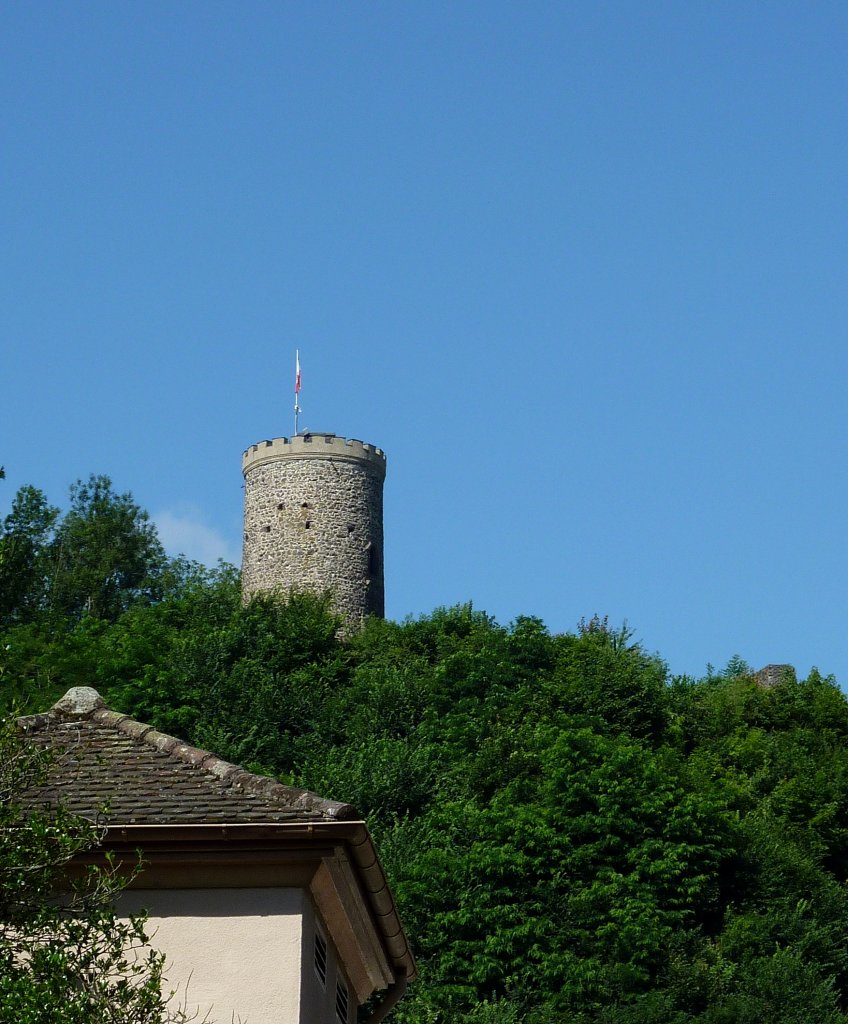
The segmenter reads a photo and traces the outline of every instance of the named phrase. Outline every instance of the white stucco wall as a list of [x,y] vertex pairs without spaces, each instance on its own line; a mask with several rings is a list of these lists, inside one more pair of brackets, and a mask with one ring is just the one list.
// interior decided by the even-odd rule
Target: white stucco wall
[[[208,1019],[219,1024],[285,1024],[311,1020],[301,1014],[301,983],[303,914],[306,907],[311,915],[311,902],[303,889],[289,888],[128,890],[119,897],[118,912],[125,915],[145,909],[150,914],[148,930],[153,946],[167,954],[165,990],[175,989],[174,1002],[197,1014],[200,1022],[208,1011]],[[311,939],[307,950],[312,957]]]

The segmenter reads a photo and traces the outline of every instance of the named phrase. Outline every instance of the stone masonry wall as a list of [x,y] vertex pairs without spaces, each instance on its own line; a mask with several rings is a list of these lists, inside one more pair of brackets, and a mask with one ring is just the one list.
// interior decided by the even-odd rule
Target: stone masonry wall
[[278,590],[286,594],[293,590],[332,594],[334,608],[355,628],[366,614],[384,615],[383,532],[383,482],[386,458],[379,449],[332,435],[307,435],[255,445],[244,453],[245,494],[242,587],[245,600],[258,591]]

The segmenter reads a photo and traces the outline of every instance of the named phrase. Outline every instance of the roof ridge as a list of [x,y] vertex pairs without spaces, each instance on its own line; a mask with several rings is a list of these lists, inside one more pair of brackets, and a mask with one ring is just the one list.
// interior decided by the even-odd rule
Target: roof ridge
[[210,751],[199,748],[117,711],[108,708],[95,689],[88,687],[74,687],[46,713],[21,717],[17,722],[24,730],[37,729],[59,719],[78,721],[86,720],[112,728],[137,742],[146,744],[173,758],[212,775],[222,784],[238,792],[257,797],[285,808],[298,808],[319,813],[331,819],[342,821],[361,820],[361,816],[353,806],[347,803],[328,800],[311,791],[286,785],[272,777],[255,774],[238,765],[226,761]]

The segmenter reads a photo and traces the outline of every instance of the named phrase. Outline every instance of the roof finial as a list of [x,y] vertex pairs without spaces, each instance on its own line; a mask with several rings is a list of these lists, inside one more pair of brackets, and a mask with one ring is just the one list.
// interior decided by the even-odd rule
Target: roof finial
[[71,687],[63,697],[52,706],[51,711],[69,717],[86,717],[99,708],[105,706],[105,703],[97,691],[91,687],[85,686]]

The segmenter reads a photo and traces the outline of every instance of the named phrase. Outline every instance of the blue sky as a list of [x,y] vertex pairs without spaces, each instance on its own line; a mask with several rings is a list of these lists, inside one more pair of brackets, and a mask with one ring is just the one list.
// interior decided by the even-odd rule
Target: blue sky
[[294,349],[303,361],[302,426],[359,438],[386,448],[387,615],[399,619],[468,600],[504,622],[531,613],[559,632],[596,613],[623,622],[676,673],[699,674],[738,653],[756,666],[778,660],[848,678],[845,432],[848,132],[848,7],[843,3],[650,2],[204,3],[7,3],[0,11],[0,341],[3,356],[0,515],[19,484],[34,483],[60,504],[72,480],[104,472],[154,514],[169,545],[201,559],[240,558],[241,450],[258,440],[291,433]]

